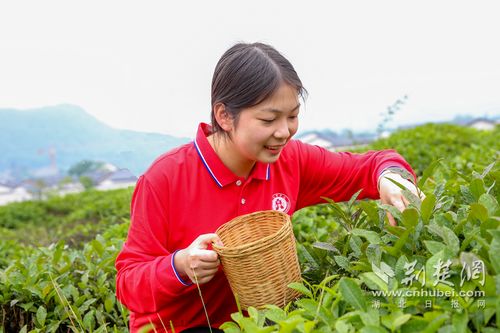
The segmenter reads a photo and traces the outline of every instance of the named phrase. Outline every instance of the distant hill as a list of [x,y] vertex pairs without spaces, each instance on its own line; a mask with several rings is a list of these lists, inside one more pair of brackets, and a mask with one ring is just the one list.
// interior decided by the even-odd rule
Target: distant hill
[[189,141],[189,138],[179,138],[167,135],[115,129],[99,121],[79,107],[67,104],[28,110],[0,109],[0,172],[10,169],[17,174],[29,174],[30,170],[47,167],[50,163],[48,152],[51,148],[55,149],[57,166],[60,170],[64,171],[74,164],[85,159],[108,162],[113,164],[120,168],[127,168],[137,175],[143,173],[156,157],[173,148]]

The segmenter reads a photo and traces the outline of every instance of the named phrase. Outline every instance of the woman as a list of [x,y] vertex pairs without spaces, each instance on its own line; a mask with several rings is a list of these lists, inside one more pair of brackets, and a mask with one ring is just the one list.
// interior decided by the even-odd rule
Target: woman
[[[130,310],[130,328],[132,332],[149,323],[153,323],[158,331],[166,331],[171,322],[177,332],[196,327],[218,327],[224,322],[230,320],[230,314],[238,310],[216,253],[210,247],[211,242],[221,242],[214,232],[219,226],[237,216],[256,211],[274,209],[292,215],[295,210],[322,202],[321,197],[329,197],[336,201],[346,201],[356,192],[362,188],[359,198],[378,198],[403,210],[408,203],[400,189],[386,178],[393,178],[415,193],[416,189],[413,183],[403,178],[398,170],[405,169],[414,176],[413,171],[406,161],[394,151],[373,151],[363,154],[335,153],[291,139],[298,129],[299,100],[306,92],[291,63],[272,47],[261,43],[248,44],[240,43],[226,51],[216,66],[212,83],[212,125],[201,123],[194,141],[160,156],[138,181],[131,203],[131,224],[127,240],[116,261],[117,275],[117,296]],[[196,285],[192,282],[198,282],[207,310],[206,315]],[[394,219],[390,217],[390,224],[395,224]]]

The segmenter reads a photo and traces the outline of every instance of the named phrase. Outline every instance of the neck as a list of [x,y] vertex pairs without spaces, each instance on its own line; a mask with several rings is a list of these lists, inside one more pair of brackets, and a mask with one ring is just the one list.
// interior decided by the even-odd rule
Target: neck
[[229,168],[236,176],[246,178],[248,177],[251,171],[254,166],[256,161],[249,160],[239,154],[236,150],[232,141],[228,138],[220,136],[215,137],[217,134],[213,134],[207,137],[210,144],[214,150],[225,166]]

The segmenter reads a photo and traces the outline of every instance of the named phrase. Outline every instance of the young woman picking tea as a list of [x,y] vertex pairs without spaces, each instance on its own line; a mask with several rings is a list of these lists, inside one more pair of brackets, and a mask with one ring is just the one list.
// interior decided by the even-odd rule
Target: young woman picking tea
[[[116,286],[118,299],[130,309],[130,330],[135,333],[143,325],[154,323],[157,332],[169,331],[171,322],[177,332],[208,331],[207,315],[213,329],[231,319],[230,314],[237,311],[235,300],[221,267],[217,254],[211,248],[212,242],[220,242],[214,231],[221,225],[237,216],[257,211],[274,209],[292,215],[296,210],[323,202],[322,197],[329,197],[336,201],[345,201],[362,188],[359,198],[376,198],[403,211],[408,203],[401,189],[387,178],[392,178],[417,195],[417,190],[411,179],[403,178],[401,170],[405,170],[415,178],[414,172],[405,160],[393,150],[373,151],[362,154],[354,154],[347,152],[332,152],[291,139],[298,130],[301,102],[306,92],[299,77],[290,62],[271,46],[260,43],[247,44],[241,43],[235,45],[224,53],[216,66],[212,82],[211,124],[200,123],[194,141],[170,151],[159,157],[139,179],[131,202],[131,224],[127,239],[116,260],[117,275]],[[201,290],[206,308],[206,315],[199,295],[198,286]],[[396,223],[389,215],[390,224]]]

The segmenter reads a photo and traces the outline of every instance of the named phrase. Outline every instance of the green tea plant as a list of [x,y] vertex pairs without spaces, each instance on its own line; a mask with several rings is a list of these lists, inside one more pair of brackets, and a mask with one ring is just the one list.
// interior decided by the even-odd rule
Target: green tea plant
[[10,240],[33,246],[49,245],[62,239],[69,244],[80,246],[86,242],[92,240],[96,234],[105,231],[108,226],[118,223],[124,218],[128,218],[132,188],[102,192],[98,191],[87,191],[82,193],[67,195],[63,197],[53,197],[44,201],[29,201],[0,206],[0,240]]
[[109,228],[104,234],[85,244],[82,250],[70,248],[62,241],[47,247],[36,248],[28,255],[15,260],[4,269],[0,270],[0,324],[0,331],[41,332],[127,332],[128,311],[116,300],[114,282],[115,273],[114,262],[125,237],[128,227],[128,221]]
[[[367,149],[394,148],[417,169],[420,187],[427,196],[423,202],[408,194],[411,204],[403,213],[373,200],[357,200],[357,194],[344,204],[325,199],[327,203],[298,211],[292,217],[303,281],[289,285],[303,295],[282,309],[272,305],[259,310],[251,308],[246,312],[238,311],[222,328],[227,332],[476,332],[498,332],[500,325],[500,260],[497,254],[500,250],[499,131],[483,132],[446,125],[427,125],[396,133],[388,139],[377,142]],[[129,209],[131,189],[105,192],[89,191],[85,193],[41,201],[12,204],[0,208],[0,332],[128,332],[128,312],[115,298],[115,258],[123,243],[129,224]],[[395,227],[388,225],[386,215],[390,211],[399,223]]]
[[[392,148],[397,150],[414,166],[421,177],[419,183],[428,197],[422,202],[412,197],[412,205],[401,214],[391,207],[372,201],[353,202],[357,194],[347,203],[331,203],[301,210],[294,217],[294,229],[298,242],[298,253],[303,272],[304,283],[289,286],[302,292],[304,297],[282,310],[273,306],[260,311],[250,309],[247,316],[241,313],[233,314],[233,322],[225,323],[225,332],[330,332],[334,330],[342,332],[433,331],[439,330],[443,332],[498,331],[500,303],[498,293],[500,282],[498,260],[494,255],[499,249],[499,226],[498,153],[500,140],[498,128],[492,132],[482,132],[450,125],[430,124],[397,133],[388,139],[377,141],[366,149]],[[473,262],[484,264],[484,282],[470,279]],[[393,213],[399,223],[397,227],[388,226],[384,218],[387,211]],[[436,281],[436,266],[450,281]],[[424,282],[422,274],[425,270],[430,274]]]
[[[423,173],[420,185],[428,196],[422,201],[408,194],[411,204],[402,214],[392,207],[373,201],[355,201],[357,194],[347,203],[335,203],[330,200],[328,205],[298,214],[294,220],[296,233],[299,240],[298,251],[305,279],[302,284],[295,283],[289,286],[301,292],[304,296],[283,310],[270,305],[264,310],[249,309],[247,316],[241,312],[233,314],[233,321],[224,324],[224,332],[330,332],[334,330],[341,332],[411,332],[415,331],[434,332],[466,332],[470,331],[497,332],[500,325],[500,300],[498,289],[500,285],[500,261],[496,255],[500,249],[500,208],[498,202],[498,167],[495,161],[484,168],[467,175],[442,162],[432,163]],[[310,217],[320,213],[318,241],[306,234],[315,228]],[[398,222],[398,227],[390,226],[384,218],[386,212],[391,212]],[[463,175],[456,178],[445,179],[448,174]]]
[[448,124],[434,124],[430,123],[410,129],[398,131],[394,133],[388,138],[378,140],[359,151],[370,149],[396,149],[410,163],[418,175],[422,175],[422,172],[434,161],[439,158],[443,158],[451,166],[468,174],[472,172],[473,166],[484,168],[491,162],[491,157],[498,156],[500,149],[500,127],[498,126],[492,131],[482,131],[471,128]]

